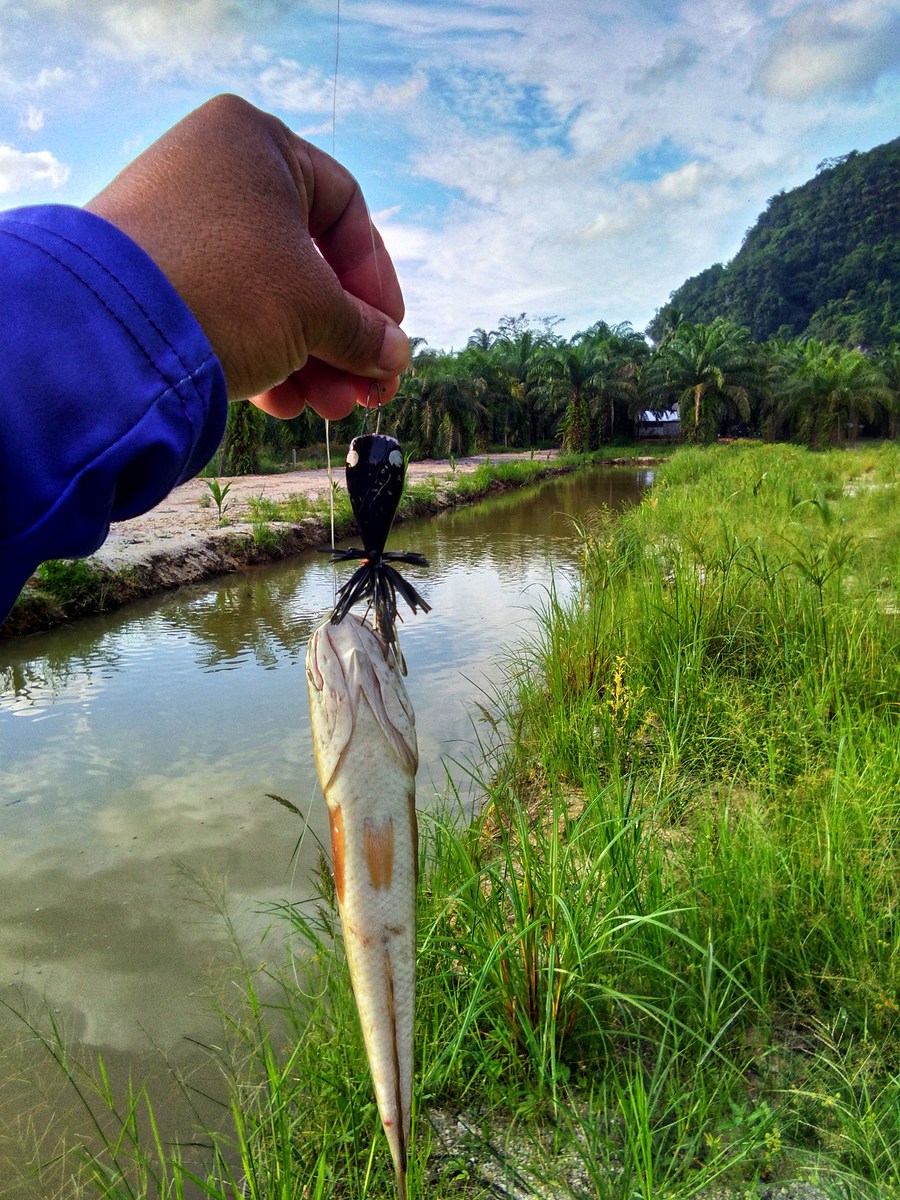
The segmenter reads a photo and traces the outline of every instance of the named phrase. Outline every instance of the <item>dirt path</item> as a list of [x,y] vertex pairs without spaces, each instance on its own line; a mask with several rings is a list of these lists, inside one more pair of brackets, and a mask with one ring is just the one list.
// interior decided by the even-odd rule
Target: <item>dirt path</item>
[[[175,489],[162,503],[145,515],[113,525],[107,541],[93,557],[96,562],[113,569],[136,565],[162,554],[174,557],[217,533],[235,532],[249,520],[249,500],[259,498],[281,501],[300,494],[312,499],[327,495],[329,486],[327,470],[294,470],[279,475],[260,475],[220,478],[221,485],[229,484],[227,515],[231,524],[219,532],[216,505],[204,503],[212,499],[205,480],[195,479]],[[451,463],[446,460],[425,460],[408,464],[408,478],[414,482],[430,480],[434,476],[443,481],[451,474]],[[469,474],[485,462],[485,455],[455,459],[456,474]],[[489,455],[491,463],[531,458],[530,452]],[[332,473],[335,481],[343,488],[343,466],[340,462]],[[554,451],[539,451],[536,457],[550,461],[558,454]]]

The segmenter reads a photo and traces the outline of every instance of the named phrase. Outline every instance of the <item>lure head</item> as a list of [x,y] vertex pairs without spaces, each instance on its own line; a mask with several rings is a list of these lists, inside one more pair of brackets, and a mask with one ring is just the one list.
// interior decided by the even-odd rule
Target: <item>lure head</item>
[[402,495],[405,476],[405,459],[399,443],[395,438],[380,434],[364,434],[353,439],[348,450],[346,462],[346,483],[354,515],[358,525],[365,550],[372,554],[382,554]]

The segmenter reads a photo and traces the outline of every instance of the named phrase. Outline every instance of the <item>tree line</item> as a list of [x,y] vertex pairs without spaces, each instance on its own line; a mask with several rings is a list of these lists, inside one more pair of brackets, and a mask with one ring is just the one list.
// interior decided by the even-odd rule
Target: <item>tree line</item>
[[[900,434],[900,344],[895,342],[873,354],[809,338],[775,338],[755,343],[747,328],[721,316],[707,323],[686,321],[671,309],[656,346],[626,323],[612,326],[601,321],[567,339],[556,333],[556,318],[503,317],[495,330],[475,329],[464,349],[449,352],[430,348],[422,339],[413,339],[413,353],[396,398],[382,410],[381,430],[396,435],[416,458],[445,458],[490,449],[555,445],[576,454],[635,439],[642,413],[677,410],[686,442],[705,443],[722,436],[761,436],[771,440],[796,440],[815,448],[865,436],[885,438]],[[322,442],[322,421],[308,410],[292,421],[276,422],[249,405],[232,405],[218,470],[225,475],[258,472],[263,457],[285,460],[292,452]],[[339,445],[362,431],[366,414],[361,410],[332,426],[332,439]]]

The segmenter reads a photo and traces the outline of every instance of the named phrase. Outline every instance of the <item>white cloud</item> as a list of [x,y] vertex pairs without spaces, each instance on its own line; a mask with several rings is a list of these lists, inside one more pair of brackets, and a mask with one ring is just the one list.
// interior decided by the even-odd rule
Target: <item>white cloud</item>
[[258,60],[261,52],[249,31],[264,30],[273,14],[278,15],[279,3],[255,5],[248,0],[32,0],[33,18],[42,19],[47,33],[60,37],[68,47],[78,46],[94,64],[99,60],[140,63],[147,81],[192,72],[195,78],[206,78],[227,66]]
[[376,83],[370,94],[373,106],[380,111],[385,111],[405,109],[416,104],[422,97],[428,86],[426,75],[421,71],[416,71],[405,80],[395,86],[383,83]]
[[59,66],[43,68],[32,78],[25,83],[26,90],[35,93],[42,93],[58,87],[67,82],[71,77],[71,72]]
[[10,53],[6,59],[14,63],[15,71],[4,69],[0,59],[0,93],[18,99],[30,97],[43,99],[47,94],[63,85],[71,79],[71,73],[61,67],[45,67],[30,75],[19,73],[19,69],[22,56]]
[[524,3],[510,3],[500,6],[479,4],[476,0],[456,0],[450,3],[428,3],[384,2],[373,0],[355,5],[346,15],[349,19],[389,30],[393,35],[413,42],[419,47],[432,45],[433,39],[445,40],[448,35],[458,35],[467,39],[489,35],[496,36],[516,30],[524,13],[531,5]]
[[318,67],[306,68],[294,59],[280,58],[260,72],[257,82],[257,87],[261,101],[265,104],[287,113],[324,114],[331,113],[335,100],[334,78],[328,76]]
[[889,66],[900,64],[900,16],[895,5],[876,0],[852,0],[840,5],[813,3],[794,13],[778,31],[760,61],[757,72],[757,83],[766,94],[786,100],[801,100],[837,90],[856,89],[871,85]]
[[147,138],[144,133],[139,132],[124,140],[122,144],[122,151],[127,159],[133,158],[145,148],[147,143]]
[[28,104],[25,116],[21,119],[20,123],[23,128],[30,132],[35,133],[39,132],[43,129],[45,121],[45,115],[44,111],[31,104]]
[[[754,65],[772,42],[772,24],[759,0],[698,0],[679,9],[646,4],[628,11],[611,4],[518,0],[512,24],[490,38],[461,36],[451,43],[454,89],[440,88],[434,45],[424,52],[431,84],[411,133],[410,162],[415,176],[450,192],[456,199],[443,216],[428,212],[417,230],[405,205],[396,226],[410,333],[425,335],[432,344],[464,345],[465,331],[532,303],[564,315],[571,330],[600,317],[644,324],[673,288],[714,261],[730,258],[772,192],[809,178],[833,115],[767,99],[752,87]],[[840,9],[859,24],[878,7],[871,0]],[[448,31],[471,6],[455,5],[442,18]],[[631,172],[642,159],[657,164],[645,182]],[[468,95],[462,85],[466,67],[478,67]],[[796,17],[797,0],[786,0],[782,21]],[[653,156],[659,147],[673,147],[673,163]],[[530,105],[533,124],[523,126],[517,114]],[[487,114],[485,131],[471,112],[480,106]],[[381,19],[399,15],[396,6],[381,5]],[[436,20],[429,27],[437,46]]]
[[655,61],[649,66],[637,73],[627,85],[629,90],[638,92],[664,88],[670,85],[676,85],[696,63],[700,55],[700,48],[697,43],[683,38],[666,38],[663,43],[661,52]]
[[668,200],[685,200],[695,197],[711,179],[714,173],[708,165],[693,161],[665,174],[656,183],[658,194]]
[[[427,89],[427,80],[424,72],[418,71],[394,84],[379,81],[369,88],[353,77],[339,75],[336,82],[333,74],[317,67],[307,68],[294,59],[280,58],[261,71],[255,83],[260,102],[288,114],[331,115],[334,111],[339,124],[356,112],[364,112],[369,116],[379,113],[411,110]],[[330,129],[330,125],[324,124],[315,133]],[[314,131],[306,130],[307,137]]]
[[134,0],[128,3],[110,3],[95,5],[99,44],[108,54],[128,60],[154,61],[160,69],[185,70],[205,61],[230,62],[239,59],[247,49],[244,35],[236,19],[238,6],[219,0],[193,0],[189,4],[173,0]]
[[635,228],[639,223],[639,208],[643,206],[635,195],[630,202],[619,207],[597,212],[590,220],[574,229],[568,234],[564,231],[560,234],[561,241],[586,244],[602,240],[608,240],[626,233]]
[[63,185],[69,177],[70,167],[58,161],[50,151],[23,152],[7,145],[0,145],[0,194],[16,193],[38,188],[57,188]]
[[[411,330],[438,344],[463,344],[470,329],[528,305],[569,316],[577,329],[596,316],[642,324],[684,278],[732,254],[771,194],[809,178],[819,159],[883,141],[896,128],[895,101],[885,69],[897,42],[888,0],[641,0],[627,7],[609,0],[364,0],[342,6],[335,120],[335,5],[325,0],[33,0],[49,31],[44,52],[28,54],[21,23],[16,41],[4,22],[5,65],[28,61],[34,87],[91,79],[91,95],[78,94],[78,128],[85,144],[74,171],[99,171],[90,138],[103,106],[122,115],[110,177],[154,127],[154,114],[183,111],[220,88],[238,91],[285,117],[327,149],[335,132],[340,154],[360,179],[400,265]],[[19,107],[30,101],[60,128],[61,103],[19,90]],[[68,81],[56,74],[62,61],[73,72]],[[881,72],[879,87],[865,88]]]

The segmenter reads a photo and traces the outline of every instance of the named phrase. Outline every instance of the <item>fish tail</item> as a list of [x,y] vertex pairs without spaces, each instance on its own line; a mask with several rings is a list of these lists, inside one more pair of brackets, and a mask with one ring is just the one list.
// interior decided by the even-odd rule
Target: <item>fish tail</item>
[[398,1043],[398,1025],[395,999],[393,971],[389,953],[385,951],[385,972],[389,1018],[392,1037],[392,1049],[395,1101],[395,1109],[397,1114],[396,1147],[393,1147],[398,1183],[398,1191],[405,1197],[405,1181],[408,1159],[408,1142],[409,1114],[404,1103],[400,1057]]

